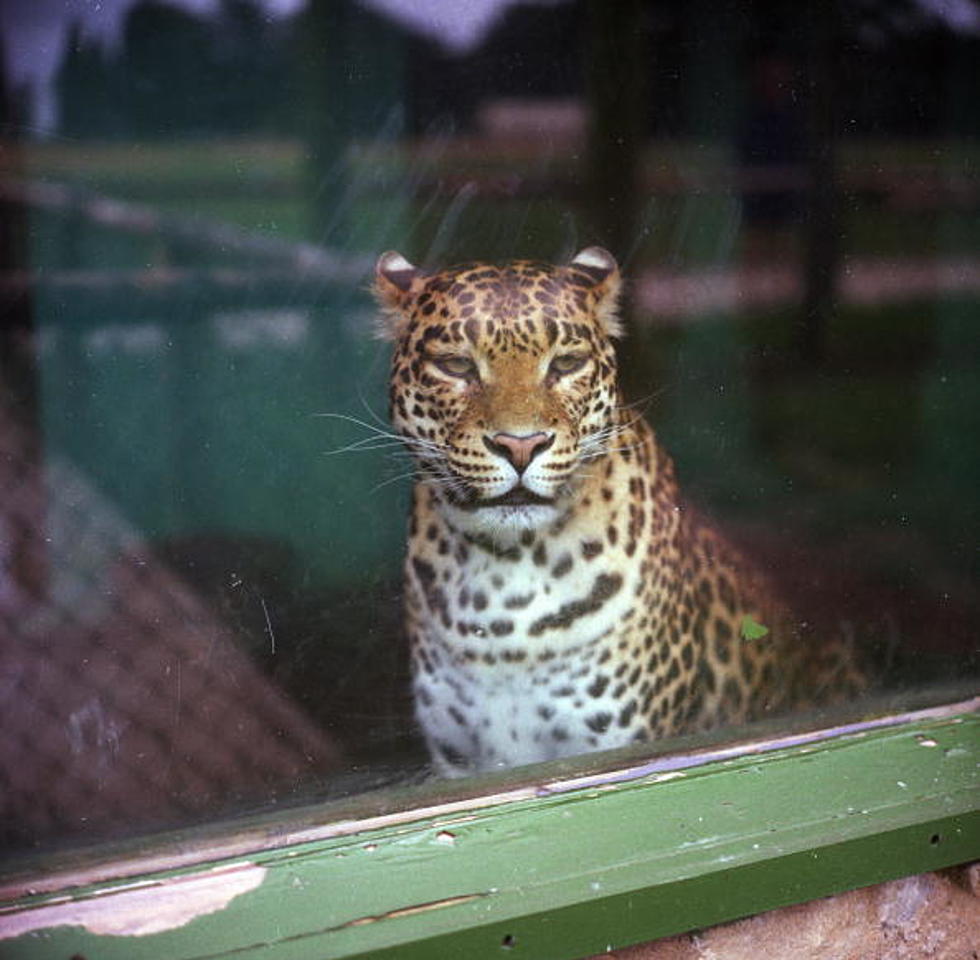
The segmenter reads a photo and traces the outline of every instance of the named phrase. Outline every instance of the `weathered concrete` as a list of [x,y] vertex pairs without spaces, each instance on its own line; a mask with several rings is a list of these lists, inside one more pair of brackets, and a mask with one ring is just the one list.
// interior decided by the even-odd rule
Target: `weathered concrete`
[[759,960],[760,956],[798,960],[980,960],[980,863],[936,874],[925,874],[773,911],[687,935],[660,940],[604,954],[620,960]]

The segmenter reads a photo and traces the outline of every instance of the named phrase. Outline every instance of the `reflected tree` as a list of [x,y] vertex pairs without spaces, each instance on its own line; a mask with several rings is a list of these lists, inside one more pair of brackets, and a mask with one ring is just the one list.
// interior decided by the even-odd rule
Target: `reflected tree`
[[214,114],[213,72],[208,68],[213,62],[212,35],[206,20],[186,10],[158,0],[144,0],[131,9],[124,26],[120,66],[127,79],[124,108],[128,133],[137,137],[169,136],[177,132],[209,132]]
[[115,61],[102,43],[85,35],[80,24],[75,22],[69,30],[65,52],[55,82],[58,101],[60,105],[60,132],[63,136],[80,139],[95,137],[112,138],[124,135],[125,125],[122,113],[125,84]]
[[152,139],[169,136],[281,132],[295,129],[297,120],[292,66],[289,60],[290,22],[268,21],[256,0],[223,0],[211,16],[200,15],[163,0],[142,0],[127,12],[118,49],[107,47],[103,41],[87,36],[78,23],[70,30],[56,83],[62,134],[79,138],[135,137]]

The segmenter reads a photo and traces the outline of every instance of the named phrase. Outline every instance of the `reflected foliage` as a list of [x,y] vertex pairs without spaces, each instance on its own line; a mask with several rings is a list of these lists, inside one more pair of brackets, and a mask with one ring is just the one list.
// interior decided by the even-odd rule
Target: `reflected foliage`
[[141,0],[128,10],[117,47],[86,36],[78,24],[72,28],[58,77],[61,135],[88,139],[119,138],[153,139],[183,136],[296,132],[295,85],[291,63],[292,25],[270,20],[255,0],[222,0],[213,16],[200,15],[164,0]]

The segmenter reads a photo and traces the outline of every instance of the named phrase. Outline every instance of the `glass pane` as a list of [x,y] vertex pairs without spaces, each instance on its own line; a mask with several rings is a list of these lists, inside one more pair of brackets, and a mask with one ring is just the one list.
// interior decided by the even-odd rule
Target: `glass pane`
[[[141,0],[103,5],[3,6],[0,328],[0,832],[7,851],[86,843],[421,780],[511,766],[693,731],[905,691],[976,679],[979,301],[977,56],[980,18],[969,5],[859,2],[727,6],[706,3],[347,0]],[[389,358],[371,289],[378,255],[392,249],[377,285],[397,344],[389,425]],[[609,347],[616,272],[623,274],[618,398]],[[652,457],[643,417],[676,465],[676,495],[665,452]],[[407,567],[404,558],[413,482],[420,489]],[[489,273],[452,267],[471,260],[498,265]]]

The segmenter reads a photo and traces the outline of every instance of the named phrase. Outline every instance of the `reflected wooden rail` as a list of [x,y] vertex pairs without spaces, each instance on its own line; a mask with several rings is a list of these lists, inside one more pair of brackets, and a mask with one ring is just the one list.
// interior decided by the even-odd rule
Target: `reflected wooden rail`
[[337,253],[316,245],[278,238],[230,224],[160,212],[151,207],[98,194],[60,183],[0,179],[0,206],[19,206],[77,218],[95,226],[141,236],[156,237],[190,250],[202,250],[247,260],[259,260],[264,266],[290,269],[337,283],[359,283],[366,277],[373,264],[373,259]]

